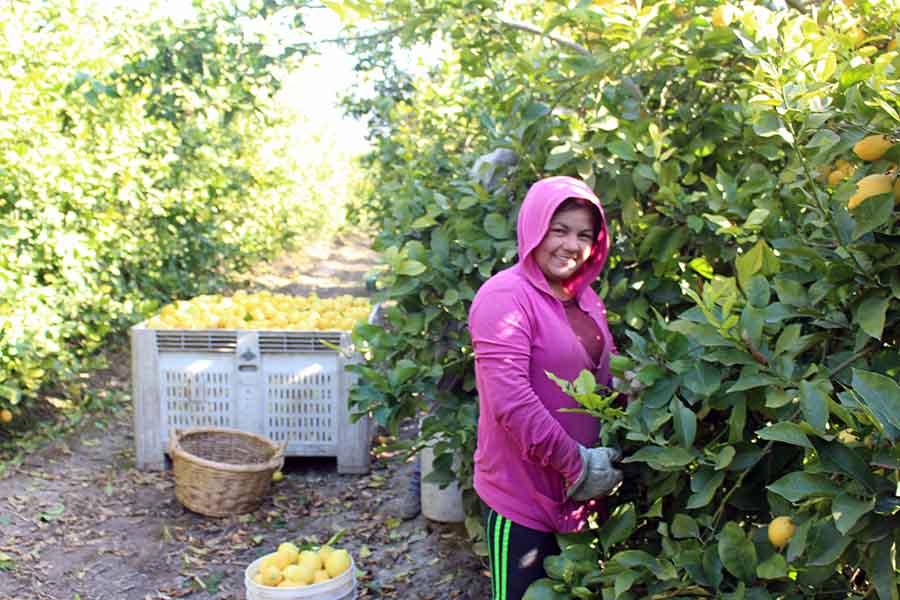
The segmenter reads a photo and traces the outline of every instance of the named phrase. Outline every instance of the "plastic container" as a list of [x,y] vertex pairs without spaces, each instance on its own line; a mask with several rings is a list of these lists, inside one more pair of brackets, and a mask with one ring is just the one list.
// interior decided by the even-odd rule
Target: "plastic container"
[[252,579],[258,570],[263,557],[260,557],[249,565],[245,571],[245,588],[247,600],[356,600],[355,564],[351,556],[351,565],[345,572],[326,582],[295,588],[278,588],[258,585]]
[[438,484],[425,482],[425,477],[433,471],[434,452],[432,447],[428,446],[422,449],[419,454],[421,470],[421,483],[420,487],[421,511],[426,518],[433,521],[448,523],[459,523],[465,520],[461,491],[457,483],[451,483],[442,489]]
[[346,370],[346,365],[360,359],[352,350],[350,332],[339,331],[237,330],[214,329],[204,330],[151,329],[141,323],[130,328],[131,340],[135,451],[136,465],[141,470],[160,470],[164,468],[169,433],[172,428],[215,427],[230,428],[264,436],[285,447],[285,456],[335,456],[339,473],[365,473],[369,471],[371,428],[367,417],[351,422],[348,406],[349,388],[355,384],[355,376]]

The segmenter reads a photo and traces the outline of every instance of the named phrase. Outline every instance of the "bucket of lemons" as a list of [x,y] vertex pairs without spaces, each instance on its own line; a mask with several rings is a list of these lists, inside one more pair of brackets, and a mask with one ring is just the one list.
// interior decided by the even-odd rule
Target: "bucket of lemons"
[[352,558],[347,550],[326,544],[314,549],[300,549],[290,541],[280,544],[275,552],[263,556],[251,563],[245,571],[246,600],[352,600],[356,595],[355,568]]

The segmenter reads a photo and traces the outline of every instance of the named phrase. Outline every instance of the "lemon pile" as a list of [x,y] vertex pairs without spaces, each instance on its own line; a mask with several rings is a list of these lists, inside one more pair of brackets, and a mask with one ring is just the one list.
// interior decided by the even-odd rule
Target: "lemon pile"
[[325,582],[342,574],[351,567],[351,559],[347,550],[333,548],[327,545],[322,546],[317,550],[299,550],[297,546],[289,541],[278,545],[277,551],[263,557],[256,572],[251,577],[254,582],[262,586],[282,588],[296,588]]
[[291,296],[264,291],[253,293],[238,291],[231,296],[213,295],[202,295],[186,301],[177,301],[162,308],[159,314],[149,319],[145,325],[152,329],[269,329],[319,331],[351,331],[357,323],[366,319],[371,311],[371,304],[367,298],[343,295],[332,298],[320,298],[315,294],[305,296]]

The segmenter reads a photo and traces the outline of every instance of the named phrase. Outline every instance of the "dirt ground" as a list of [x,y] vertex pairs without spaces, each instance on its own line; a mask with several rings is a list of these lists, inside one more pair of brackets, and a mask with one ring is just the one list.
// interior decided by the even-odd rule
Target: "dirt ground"
[[[471,553],[462,525],[432,522],[421,515],[407,522],[395,517],[412,468],[411,464],[374,446],[368,475],[338,475],[334,458],[289,457],[281,480],[258,510],[247,515],[218,518],[204,517],[184,509],[175,498],[171,468],[159,473],[135,469],[132,412],[128,401],[119,410],[85,420],[74,432],[31,454],[21,465],[9,469],[0,481],[0,600],[92,600],[196,598],[244,599],[244,568],[283,541],[322,543],[343,531],[335,545],[349,549],[357,565],[357,598],[438,599],[488,599],[490,588],[487,562]],[[363,277],[376,260],[362,239],[346,238],[309,246],[256,269],[244,280],[255,288],[297,294],[316,291],[322,298],[344,293],[366,295]],[[130,355],[123,339],[119,351],[109,353],[109,368],[93,375],[94,385],[122,394],[130,394]]]

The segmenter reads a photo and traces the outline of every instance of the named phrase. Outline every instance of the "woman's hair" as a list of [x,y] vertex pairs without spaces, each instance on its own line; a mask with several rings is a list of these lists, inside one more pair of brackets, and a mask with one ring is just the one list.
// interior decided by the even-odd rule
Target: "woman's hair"
[[590,208],[593,215],[593,237],[595,241],[600,234],[603,223],[600,211],[592,202],[582,198],[570,197],[563,201],[554,212],[554,216],[557,214],[583,207]]

